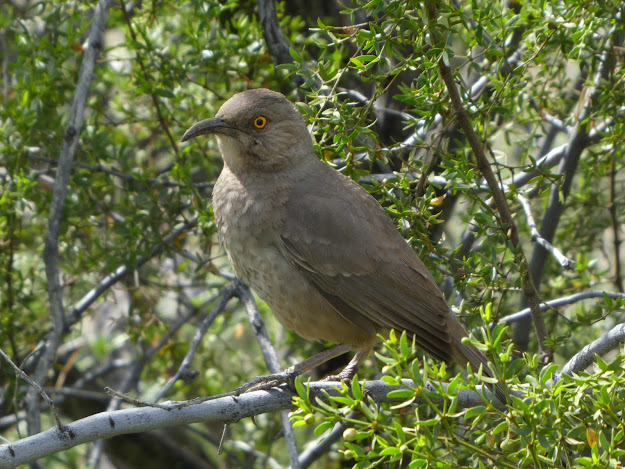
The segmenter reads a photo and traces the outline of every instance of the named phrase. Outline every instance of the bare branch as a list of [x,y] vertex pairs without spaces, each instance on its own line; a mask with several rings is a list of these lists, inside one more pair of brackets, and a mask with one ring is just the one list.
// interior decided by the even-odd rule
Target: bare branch
[[[546,311],[550,309],[568,305],[587,299],[598,298],[602,298],[606,295],[613,299],[625,298],[625,293],[615,292],[609,292],[598,290],[586,291],[547,301],[540,304],[541,311]],[[513,323],[530,316],[531,312],[530,308],[525,308],[525,309],[503,317],[498,320],[500,322]]]
[[621,271],[620,250],[621,241],[619,231],[620,231],[620,227],[617,216],[615,183],[616,175],[616,156],[613,152],[612,157],[610,173],[610,200],[608,206],[611,220],[613,236],[614,256],[614,281],[615,285],[619,291],[623,291],[623,284]]
[[[113,272],[100,281],[100,283],[90,290],[75,304],[71,308],[65,319],[66,327],[76,322],[84,311],[100,296],[125,275],[132,270],[128,265],[122,265]],[[161,243],[152,248],[150,254],[146,257],[138,256],[136,262],[135,269],[144,265],[147,261],[161,253],[166,245],[176,240],[177,238],[196,224],[199,216],[195,216],[183,223],[162,239]]]
[[[289,50],[291,46],[282,33],[278,20],[274,0],[258,0],[258,17],[263,29],[263,34],[269,53],[272,57],[275,65],[282,64],[292,63],[293,59],[290,54]],[[294,73],[291,77],[294,84],[299,87],[304,83],[304,78]]]
[[625,342],[625,324],[619,324],[612,329],[607,333],[586,346],[569,360],[558,375],[554,377],[554,382],[558,380],[561,374],[570,374],[578,372],[590,366],[594,361],[594,354],[602,356],[620,345],[619,344]]
[[555,247],[541,236],[537,229],[535,221],[531,211],[531,207],[529,202],[525,197],[518,193],[517,198],[523,208],[526,215],[527,221],[531,234],[531,239],[540,245],[546,250],[553,255],[563,268],[568,269],[575,269],[575,262],[565,256]]
[[161,388],[153,399],[155,403],[162,399],[188,368],[195,353],[202,339],[210,326],[218,315],[222,313],[227,303],[235,294],[237,290],[237,286],[234,282],[225,288],[220,298],[211,311],[203,320],[196,332],[187,352],[178,369],[168,382]]
[[[35,369],[33,381],[40,384],[44,381],[61,341],[64,328],[64,310],[60,277],[58,240],[64,209],[70,175],[82,127],[86,102],[91,84],[96,60],[103,46],[103,37],[109,9],[109,0],[100,0],[95,10],[89,37],[89,46],[86,48],[66,129],[64,135],[50,209],[50,213],[44,249],[44,259],[48,290],[52,327],[47,339],[46,348]],[[40,429],[39,394],[35,388],[30,388],[27,394],[28,429],[31,434],[38,433]]]
[[353,419],[356,413],[352,412],[343,420],[337,422],[332,430],[324,432],[308,444],[306,448],[301,453],[299,459],[299,464],[302,469],[308,467],[316,460],[329,451],[331,446],[342,437],[344,430],[354,425],[349,422],[350,419]]
[[[277,373],[281,371],[281,367],[274,348],[270,340],[254,299],[248,287],[241,281],[237,279],[232,283],[235,287],[237,295],[244,305],[264,358],[270,373]],[[297,447],[292,425],[289,418],[289,412],[284,409],[281,413],[281,420],[289,455],[290,462],[293,469],[300,469]]]
[[[225,397],[190,406],[175,406],[170,410],[148,407],[133,408],[95,414],[66,425],[67,431],[65,435],[54,428],[16,442],[0,445],[0,469],[6,469],[89,442],[124,434],[143,432],[160,428],[200,422],[210,422],[233,423],[245,418],[265,413],[291,409],[294,394],[284,385],[267,391],[255,391],[236,396]],[[366,393],[376,402],[400,403],[404,399],[390,399],[386,397],[390,391],[414,386],[414,381],[407,379],[402,381],[404,385],[390,386],[382,381],[371,381],[363,382]],[[457,390],[456,395],[458,399],[457,410],[485,404],[479,393],[489,393],[488,387],[477,386],[475,390]],[[338,395],[336,388],[341,383],[333,382],[315,382],[309,384],[311,399],[323,398],[322,389],[332,395]],[[428,383],[426,387],[434,393],[438,392],[437,388]],[[418,395],[414,402],[418,404],[426,401]],[[441,402],[431,396],[430,401]]]

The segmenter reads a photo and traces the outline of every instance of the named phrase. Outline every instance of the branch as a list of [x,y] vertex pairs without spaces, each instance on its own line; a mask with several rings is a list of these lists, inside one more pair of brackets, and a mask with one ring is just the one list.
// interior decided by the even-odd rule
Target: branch
[[464,108],[450,68],[446,64],[443,56],[439,61],[439,70],[447,88],[457,118],[461,127],[465,133],[475,156],[477,165],[487,183],[504,226],[504,234],[517,250],[521,263],[521,271],[524,295],[531,309],[539,347],[543,359],[550,360],[553,352],[550,348],[545,346],[544,342],[547,332],[543,317],[539,307],[540,299],[532,279],[524,252],[519,239],[517,228],[509,208],[504,194],[491,168],[478,136],[473,128],[468,115]]
[[608,206],[611,220],[613,235],[614,257],[614,281],[615,285],[619,291],[623,291],[623,285],[620,260],[620,248],[621,242],[619,233],[620,227],[618,222],[616,204],[616,191],[615,187],[616,171],[616,156],[613,152],[612,157],[610,173],[610,200]]
[[[178,148],[176,139],[173,136],[165,119],[161,109],[161,104],[156,94],[152,89],[149,94],[153,103],[161,129],[165,132],[173,151],[177,155],[178,153]],[[132,39],[135,43],[138,43],[137,37],[127,10],[124,0],[120,0],[120,5],[123,17],[128,27],[129,32]],[[141,53],[137,52],[135,56],[137,62],[143,74],[144,79],[149,84],[152,80],[152,76],[146,69]]]
[[[582,292],[547,301],[540,304],[541,311],[546,311],[550,309],[568,305],[587,299],[596,298],[602,298],[606,295],[613,299],[618,299],[625,298],[625,293],[615,292],[608,292],[598,290]],[[531,314],[530,308],[525,308],[525,309],[503,317],[498,320],[500,322],[511,323],[527,317]]]
[[[267,391],[255,391],[236,396],[224,397],[189,406],[176,406],[169,410],[151,407],[133,408],[95,414],[66,425],[67,433],[62,433],[54,428],[12,443],[0,445],[0,469],[7,469],[86,443],[105,438],[131,433],[144,432],[161,428],[201,422],[233,423],[245,418],[269,412],[292,409],[295,394],[284,385]],[[366,393],[377,402],[400,403],[405,399],[390,399],[386,397],[390,391],[414,386],[414,381],[407,379],[402,381],[403,385],[389,386],[382,381],[369,381],[364,383]],[[457,409],[473,407],[485,404],[479,393],[490,390],[477,385],[476,390],[458,390],[456,394],[458,398]],[[338,395],[337,382],[315,382],[309,384],[311,399],[323,398],[322,389],[334,396]],[[426,402],[422,397],[418,396],[414,401],[418,404]],[[437,389],[428,384],[427,388],[436,393]]]
[[[270,340],[254,299],[248,287],[241,281],[237,279],[233,283],[237,295],[245,307],[250,323],[253,329],[260,347],[267,366],[270,373],[277,373],[281,371],[281,367],[274,348]],[[284,434],[288,450],[292,469],[300,469],[298,453],[292,425],[289,418],[289,412],[284,409],[281,413],[281,420]]]
[[526,215],[527,221],[531,234],[531,239],[541,246],[556,258],[562,267],[566,269],[575,269],[575,262],[565,256],[555,247],[541,236],[537,229],[535,221],[531,211],[531,207],[529,202],[525,197],[518,193],[517,198],[523,208]]
[[[100,283],[87,292],[78,302],[73,305],[65,319],[65,324],[70,325],[76,322],[80,316],[94,301],[132,269],[127,265],[122,265],[99,282]],[[165,246],[175,240],[182,234],[194,226],[198,220],[198,216],[194,216],[175,229],[162,239],[161,243],[153,247],[150,253],[147,257],[138,256],[134,268],[136,269],[144,265],[147,261],[161,253]]]
[[625,342],[625,324],[619,324],[612,329],[607,333],[586,346],[579,352],[572,357],[566,364],[561,371],[554,374],[553,382],[557,382],[560,378],[561,374],[570,374],[578,372],[590,366],[594,361],[594,354],[602,356],[617,347],[621,343]]
[[320,435],[308,444],[304,451],[301,452],[299,459],[300,468],[305,468],[311,465],[316,460],[320,458],[324,454],[330,451],[331,446],[342,437],[344,430],[354,425],[349,421],[354,419],[357,414],[356,412],[352,412],[343,419],[336,423],[333,429],[325,432]]
[[165,396],[173,386],[187,370],[198,347],[208,329],[218,315],[222,313],[227,303],[235,294],[238,286],[233,282],[224,290],[222,295],[209,314],[205,317],[197,330],[186,354],[174,376],[161,388],[153,399],[154,402],[157,402]]
[[[290,54],[289,50],[292,46],[286,39],[281,31],[276,11],[274,0],[258,0],[258,17],[263,29],[263,36],[265,40],[269,54],[273,57],[274,65],[293,63],[293,59]],[[305,81],[303,77],[293,74],[290,78],[297,87],[303,85]]]
[[[47,338],[46,348],[35,369],[33,381],[40,384],[44,381],[61,342],[64,326],[64,311],[60,278],[59,257],[59,248],[58,244],[61,221],[62,221],[69,180],[83,122],[86,103],[93,75],[96,60],[103,46],[105,28],[109,6],[109,0],[100,0],[96,8],[90,30],[88,46],[85,52],[73,101],[58,161],[57,175],[54,187],[43,256],[48,287],[52,328]],[[29,433],[33,434],[40,432],[39,396],[36,389],[32,386],[27,393],[27,417]]]

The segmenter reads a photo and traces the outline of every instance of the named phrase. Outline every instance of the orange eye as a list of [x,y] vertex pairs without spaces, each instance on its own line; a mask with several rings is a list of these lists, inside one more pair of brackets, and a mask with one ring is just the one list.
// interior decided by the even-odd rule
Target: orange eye
[[261,129],[265,127],[267,123],[267,119],[263,116],[259,116],[255,118],[253,122],[254,126],[258,129]]

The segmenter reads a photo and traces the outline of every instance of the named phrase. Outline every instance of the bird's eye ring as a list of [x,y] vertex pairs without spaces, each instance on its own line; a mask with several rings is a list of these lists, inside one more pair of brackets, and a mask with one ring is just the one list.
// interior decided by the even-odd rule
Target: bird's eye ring
[[259,116],[255,118],[253,122],[254,126],[258,129],[261,129],[265,127],[267,123],[267,119],[263,116]]

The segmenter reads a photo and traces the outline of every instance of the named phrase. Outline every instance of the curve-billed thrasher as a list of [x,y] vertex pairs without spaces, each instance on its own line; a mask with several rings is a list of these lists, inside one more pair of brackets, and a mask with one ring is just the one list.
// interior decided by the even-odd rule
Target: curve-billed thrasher
[[[351,379],[378,339],[375,334],[393,329],[410,333],[423,350],[437,359],[464,365],[468,362],[477,370],[481,364],[485,374],[492,376],[485,356],[474,347],[460,342],[468,333],[452,313],[430,273],[397,231],[385,211],[369,193],[352,180],[324,164],[316,156],[307,127],[299,111],[282,94],[265,89],[255,89],[236,94],[222,105],[216,116],[193,125],[182,137],[182,142],[203,134],[216,134],[224,165],[213,191],[213,206],[218,230],[236,274],[268,304],[282,325],[307,339],[328,341],[341,345],[317,355],[286,371],[285,376],[292,378],[352,348],[357,350],[355,357],[337,377]],[[505,388],[499,382],[495,389],[499,400],[506,402]]]

